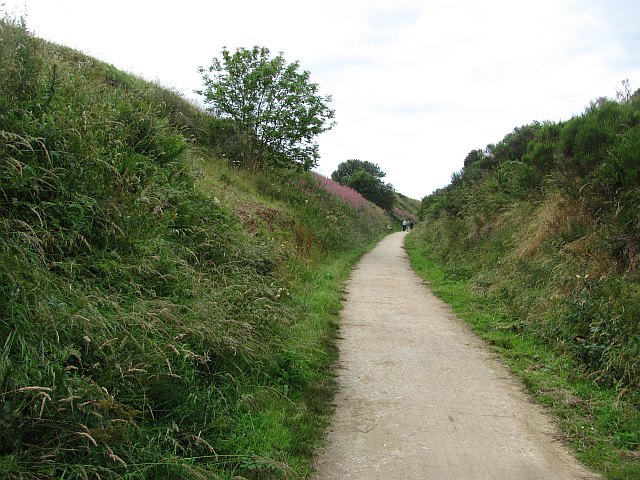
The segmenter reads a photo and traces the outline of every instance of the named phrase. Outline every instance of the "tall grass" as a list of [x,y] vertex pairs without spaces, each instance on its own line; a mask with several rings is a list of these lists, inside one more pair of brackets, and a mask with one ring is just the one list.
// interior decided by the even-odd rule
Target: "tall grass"
[[[299,478],[309,471],[310,449],[320,436],[330,394],[330,380],[323,374],[330,359],[339,284],[356,254],[383,231],[385,219],[364,217],[315,185],[312,178],[291,174],[244,180],[237,196],[218,197],[197,178],[194,165],[223,150],[228,137],[212,138],[219,124],[176,95],[67,48],[40,41],[21,22],[6,18],[0,24],[0,376],[0,470],[9,478],[212,478]],[[260,217],[259,225],[246,223],[244,191],[260,206],[256,183],[263,195],[278,196],[278,204],[253,208],[249,214]],[[229,182],[210,178],[209,187],[224,190]],[[342,261],[322,263],[330,250]],[[272,215],[285,221],[271,222]]]
[[[434,251],[451,274],[471,279],[478,289],[501,298],[526,326],[547,340],[572,350],[595,381],[616,387],[624,397],[640,390],[640,333],[636,319],[640,313],[640,297],[638,293],[640,258],[640,163],[636,160],[640,145],[636,142],[640,126],[640,102],[637,94],[621,103],[602,99],[582,115],[559,125],[537,124],[518,130],[487,150],[483,163],[470,159],[451,185],[424,200],[422,214],[429,222]],[[525,149],[508,150],[524,132],[529,140]],[[534,298],[539,308],[530,309]]]
[[[640,403],[640,281],[640,204],[638,196],[640,185],[637,136],[640,131],[640,101],[637,93],[623,101],[599,100],[581,115],[560,124],[534,124],[516,129],[497,144],[470,153],[461,172],[455,174],[450,185],[423,199],[421,216],[428,228],[418,228],[415,233],[416,252],[421,252],[442,270],[446,280],[465,283],[471,293],[487,300],[496,316],[506,320],[486,324],[487,331],[505,329],[542,343],[560,355],[567,355],[574,361],[573,372],[598,395],[606,391],[622,409],[636,409]],[[624,425],[608,426],[625,441],[618,445],[624,452],[637,452],[640,439],[638,432],[629,433]],[[621,419],[608,410],[604,415]],[[597,412],[588,412],[601,420]]]
[[[582,371],[579,360],[569,352],[551,345],[523,324],[510,308],[506,308],[501,299],[488,295],[467,278],[451,275],[431,252],[435,247],[424,242],[424,227],[420,226],[407,237],[406,246],[413,266],[421,277],[428,281],[434,293],[451,305],[457,315],[466,320],[517,375],[531,396],[553,414],[562,434],[560,439],[573,447],[579,460],[610,479],[636,479],[640,473],[636,434],[640,429],[640,411],[630,402],[622,401],[614,390],[596,385]],[[532,303],[528,308],[543,316],[542,304]],[[536,294],[535,290],[527,296],[535,302]]]

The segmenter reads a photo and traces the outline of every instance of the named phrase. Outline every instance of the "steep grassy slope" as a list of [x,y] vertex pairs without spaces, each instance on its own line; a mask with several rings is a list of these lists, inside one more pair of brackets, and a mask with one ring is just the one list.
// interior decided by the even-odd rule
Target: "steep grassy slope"
[[417,220],[419,211],[421,207],[421,201],[413,199],[399,193],[396,193],[396,197],[394,209],[394,213],[400,223],[404,220],[408,218],[415,220]]
[[560,124],[533,124],[515,129],[499,143],[470,153],[461,172],[454,175],[451,185],[423,199],[421,214],[425,227],[417,229],[409,247],[416,262],[431,271],[449,301],[457,302],[446,290],[451,287],[467,300],[467,316],[488,339],[513,359],[530,389],[544,402],[558,407],[568,434],[588,462],[593,463],[614,478],[636,478],[640,473],[638,454],[640,439],[640,154],[640,99],[637,93],[615,101],[600,99],[582,115]]
[[0,23],[0,407],[0,470],[8,478],[187,478],[299,478],[308,472],[311,449],[320,436],[331,393],[330,365],[341,284],[360,251],[387,230],[388,219],[369,203],[354,207],[332,194],[312,175],[284,171],[250,174],[230,169],[214,156],[234,148],[225,123],[209,117],[175,94],[74,51],[36,39],[23,24],[6,19]]

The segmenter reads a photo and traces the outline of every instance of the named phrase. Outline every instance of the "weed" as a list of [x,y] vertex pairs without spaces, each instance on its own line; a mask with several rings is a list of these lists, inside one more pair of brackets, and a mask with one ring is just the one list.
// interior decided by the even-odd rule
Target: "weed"
[[[479,276],[461,277],[446,272],[452,266],[438,256],[439,246],[423,227],[419,226],[407,239],[406,244],[412,263],[418,274],[430,282],[430,288],[441,298],[452,305],[455,312],[470,323],[476,332],[501,354],[536,400],[551,409],[567,440],[576,450],[580,460],[606,474],[607,478],[634,479],[640,472],[640,465],[634,453],[638,448],[635,432],[640,431],[640,418],[635,403],[638,399],[632,391],[624,389],[612,379],[633,373],[638,342],[631,336],[624,345],[614,345],[631,355],[619,358],[627,362],[625,368],[613,358],[612,337],[620,330],[630,317],[610,315],[621,293],[628,287],[610,279],[573,278],[580,288],[564,283],[562,288],[569,292],[568,300],[560,298],[561,292],[541,285],[540,274],[554,278],[543,262],[540,272],[531,271],[532,263],[518,263],[518,277],[508,269],[509,262],[501,263],[502,273],[483,270],[484,276],[481,283]],[[578,326],[584,334],[578,337],[571,336]],[[561,315],[560,323],[552,321],[555,315]],[[612,370],[616,364],[623,370]],[[565,321],[573,326],[564,328]]]
[[534,124],[516,129],[497,144],[468,154],[463,170],[455,174],[450,185],[423,199],[421,217],[430,227],[417,229],[406,242],[415,266],[429,278],[435,291],[469,320],[477,331],[506,357],[536,399],[552,408],[570,441],[576,446],[581,459],[606,473],[611,478],[634,478],[640,475],[636,452],[638,427],[640,335],[637,319],[640,314],[638,255],[640,240],[638,217],[638,171],[637,153],[640,109],[637,93],[618,102],[602,99],[594,103],[584,114],[561,124]]
[[372,209],[356,209],[319,186],[315,177],[294,172],[239,172],[214,157],[228,147],[228,138],[210,138],[224,130],[214,120],[177,95],[72,50],[36,39],[21,22],[3,19],[0,47],[0,302],[0,468],[8,478],[216,478],[227,476],[301,478],[310,471],[311,451],[323,434],[332,388],[330,369],[340,286],[358,254],[384,231],[388,218]]

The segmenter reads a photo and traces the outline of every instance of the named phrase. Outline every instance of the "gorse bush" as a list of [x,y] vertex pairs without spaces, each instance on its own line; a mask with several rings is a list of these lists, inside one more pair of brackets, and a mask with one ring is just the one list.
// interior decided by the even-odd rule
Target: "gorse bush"
[[[10,478],[216,478],[238,474],[274,478],[296,475],[286,461],[303,472],[308,469],[309,447],[322,429],[322,422],[308,417],[325,407],[312,405],[320,368],[331,362],[327,339],[333,328],[325,317],[313,333],[313,343],[293,346],[293,333],[313,317],[308,307],[287,292],[304,289],[303,282],[325,282],[309,273],[315,268],[303,254],[290,254],[271,240],[276,235],[309,244],[308,250],[343,252],[364,246],[383,231],[383,215],[370,224],[360,216],[347,226],[361,225],[344,243],[339,240],[347,230],[338,220],[359,214],[320,188],[311,177],[291,173],[282,184],[282,202],[295,207],[289,215],[303,219],[304,232],[284,231],[283,225],[267,223],[265,232],[251,232],[234,210],[197,186],[192,166],[194,159],[224,150],[230,137],[213,137],[222,124],[176,95],[64,47],[47,44],[33,36],[23,23],[6,18],[0,22],[0,354],[0,471]],[[289,420],[270,417],[273,410]],[[293,438],[302,438],[298,451]]]
[[455,174],[450,185],[423,199],[421,215],[430,228],[417,232],[422,244],[429,246],[429,255],[441,262],[450,277],[467,279],[475,291],[499,302],[514,322],[558,348],[572,352],[582,363],[587,374],[600,385],[617,389],[620,395],[639,402],[636,393],[640,388],[640,327],[637,321],[640,303],[640,104],[637,93],[621,101],[602,99],[594,103],[581,115],[562,123],[536,123],[516,129],[497,144],[470,153],[461,172]]

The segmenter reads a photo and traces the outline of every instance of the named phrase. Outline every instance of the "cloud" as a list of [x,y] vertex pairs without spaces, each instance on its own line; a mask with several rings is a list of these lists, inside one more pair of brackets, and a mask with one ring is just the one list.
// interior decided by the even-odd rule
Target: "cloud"
[[321,93],[333,95],[338,125],[320,137],[321,171],[329,175],[341,161],[357,158],[379,164],[398,190],[416,199],[448,183],[453,172],[460,169],[468,151],[499,141],[514,128],[538,120],[560,121],[583,111],[590,101],[600,96],[614,96],[622,80],[628,78],[635,89],[640,85],[640,33],[636,25],[640,7],[634,0],[539,0],[533,3],[504,0],[329,0],[320,2],[237,0],[231,2],[115,0],[104,4],[79,0],[27,0],[28,24],[40,36],[85,51],[121,68],[173,87],[187,96],[202,85],[196,68],[208,65],[225,45],[230,49],[262,45],[311,71],[311,80],[320,85]]

